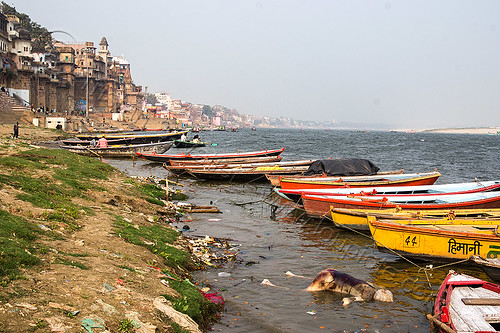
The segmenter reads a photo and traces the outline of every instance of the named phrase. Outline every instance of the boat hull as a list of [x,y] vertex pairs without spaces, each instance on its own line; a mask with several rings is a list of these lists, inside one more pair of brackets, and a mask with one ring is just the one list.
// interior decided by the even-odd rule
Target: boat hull
[[[403,203],[391,201],[391,197],[368,200],[353,199],[322,196],[312,196],[302,193],[301,197],[305,211],[311,217],[330,217],[330,207],[356,210],[363,209],[381,210],[388,209],[419,210],[441,210],[445,209],[449,210],[468,209],[493,209],[500,208],[500,195],[494,194],[494,196],[472,200],[457,202],[429,203]],[[465,196],[468,194],[457,194],[454,196]],[[443,194],[442,198],[446,197]]]
[[482,225],[422,225],[416,226],[397,223],[393,221],[385,221],[369,220],[370,231],[378,248],[383,252],[396,253],[408,257],[434,261],[466,260],[475,255],[480,256],[487,256],[491,252],[498,252],[498,247],[500,244],[500,235],[496,234],[497,224],[490,225],[486,224]]
[[260,163],[265,163],[280,162],[282,159],[282,157],[278,155],[279,156],[270,156],[252,157],[248,158],[244,157],[237,158],[217,159],[207,159],[209,158],[190,160],[169,160],[168,163],[172,166],[191,166],[189,165],[198,166],[223,166],[227,164],[233,164],[237,163],[241,164]]
[[497,330],[489,322],[498,322],[498,315],[500,308],[498,301],[500,297],[500,285],[478,279],[471,276],[450,271],[439,288],[433,308],[433,316],[427,315],[431,322],[431,329],[436,323],[439,332],[496,332]]
[[109,146],[106,148],[94,148],[74,146],[63,146],[62,148],[71,152],[86,156],[111,157],[132,157],[136,156],[136,153],[139,152],[145,153],[153,152],[162,153],[166,151],[171,148],[173,142],[158,142],[160,143],[146,144],[142,144],[122,146]]
[[[62,143],[67,146],[90,146],[92,142],[91,140],[62,140]],[[113,139],[111,140],[106,140],[108,141],[108,145],[122,145],[131,144],[131,139]]]
[[401,211],[397,209],[375,210],[361,210],[339,209],[331,207],[331,216],[333,222],[337,227],[361,231],[369,231],[369,224],[368,222],[369,216],[379,219],[387,219],[398,220],[398,222],[402,222],[406,220],[413,220],[408,223],[419,224],[425,224],[426,219],[431,219],[440,218],[442,225],[446,223],[451,224],[456,223],[456,219],[463,218],[500,218],[500,209],[482,210],[484,209],[474,210],[432,210],[428,211],[424,210],[407,210]]
[[145,159],[156,162],[168,162],[171,160],[217,160],[215,159],[221,160],[228,159],[261,157],[266,156],[277,156],[281,154],[284,150],[284,148],[280,149],[270,150],[265,150],[253,152],[241,153],[217,154],[202,154],[198,155],[192,154],[176,154],[172,155],[160,154],[144,154],[138,153],[137,155]]
[[259,181],[266,182],[266,174],[271,174],[290,175],[303,173],[307,170],[308,166],[300,167],[284,167],[275,169],[271,168],[263,168],[261,171],[260,168],[251,168],[229,169],[198,170],[194,169],[186,170],[187,173],[198,179],[212,180],[229,181],[239,182],[246,181]]
[[[379,176],[359,176],[358,178],[352,177],[337,177],[337,180],[327,181],[325,179],[319,180],[307,180],[282,177],[280,180],[280,187],[283,189],[301,190],[299,189],[322,189],[346,187],[369,187],[392,186],[408,186],[433,185],[440,176],[440,173],[436,172],[432,172],[416,176],[394,175],[398,177],[391,177],[391,175]],[[355,179],[351,181],[347,181],[347,179]],[[359,182],[355,180],[359,178]]]
[[159,142],[172,141],[180,138],[183,134],[187,134],[189,131],[180,131],[178,132],[172,132],[153,134],[95,134],[77,135],[76,137],[82,140],[90,140],[94,139],[97,140],[102,137],[104,137],[109,140],[122,139],[128,139],[130,144],[142,144]]
[[497,253],[490,253],[490,256],[485,259],[479,256],[474,256],[470,259],[476,264],[492,279],[496,281],[500,281],[500,245]]
[[205,142],[200,142],[200,143],[188,141],[174,140],[174,147],[177,148],[190,148],[203,147],[207,146]]

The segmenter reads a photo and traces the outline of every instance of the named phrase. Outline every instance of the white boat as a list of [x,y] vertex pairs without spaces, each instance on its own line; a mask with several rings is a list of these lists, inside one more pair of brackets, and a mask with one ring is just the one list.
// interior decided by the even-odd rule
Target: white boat
[[490,333],[497,332],[500,321],[500,285],[488,282],[482,280],[471,276],[450,271],[439,289],[434,305],[433,316],[427,316],[432,323],[438,326],[438,331],[443,332],[470,333],[475,332]]
[[276,189],[276,192],[291,198],[299,198],[302,192],[308,195],[348,196],[359,196],[363,197],[380,196],[385,196],[389,195],[393,196],[424,195],[433,195],[467,193],[495,191],[500,191],[500,180],[495,181],[473,182],[438,185],[401,186],[394,186],[378,187],[374,186],[370,187],[329,188],[321,189]]

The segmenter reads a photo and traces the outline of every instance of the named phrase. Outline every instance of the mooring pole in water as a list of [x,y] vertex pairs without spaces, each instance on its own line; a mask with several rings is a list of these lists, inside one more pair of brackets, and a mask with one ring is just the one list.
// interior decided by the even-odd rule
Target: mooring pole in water
[[132,156],[133,163],[133,167],[135,167],[135,156]]
[[165,179],[166,195],[166,201],[169,202],[169,187],[168,183],[169,183],[167,175]]

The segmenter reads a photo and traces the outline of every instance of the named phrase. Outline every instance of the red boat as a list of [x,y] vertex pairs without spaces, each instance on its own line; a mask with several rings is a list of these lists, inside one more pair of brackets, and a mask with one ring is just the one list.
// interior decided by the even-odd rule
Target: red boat
[[263,156],[259,157],[240,158],[228,159],[214,159],[192,160],[169,160],[170,165],[174,167],[188,166],[222,166],[230,164],[240,164],[263,163],[267,163],[280,162],[283,158],[280,156]]
[[265,150],[250,152],[234,153],[212,154],[184,154],[186,153],[170,155],[165,154],[143,153],[137,153],[138,156],[151,161],[162,162],[168,162],[171,160],[210,160],[214,159],[221,160],[225,159],[250,158],[264,156],[277,156],[281,154],[285,148],[270,150]]
[[437,185],[407,186],[394,186],[372,187],[355,187],[327,189],[305,189],[289,190],[276,188],[275,191],[279,194],[294,201],[299,201],[302,192],[308,195],[344,196],[357,196],[369,198],[374,196],[399,195],[397,196],[418,195],[436,195],[455,194],[481,192],[500,191],[500,180],[492,181],[460,183]]
[[336,208],[357,209],[382,209],[399,208],[405,210],[427,210],[448,209],[452,210],[465,209],[479,209],[500,208],[500,192],[479,192],[472,193],[433,195],[413,195],[403,196],[399,195],[373,196],[365,197],[355,196],[351,197],[341,196],[313,195],[302,193],[301,198],[307,214],[312,217],[325,217],[330,215],[330,207]]
[[328,177],[323,177],[299,178],[295,179],[292,177],[284,177],[280,179],[280,185],[282,189],[320,189],[346,187],[374,187],[385,186],[430,185],[434,184],[441,174],[438,172],[429,172],[427,173],[399,174],[373,175],[369,176]]
[[433,316],[429,315],[427,316],[431,323],[431,327],[436,326],[439,332],[449,332],[464,333],[469,332],[494,333],[498,332],[498,325],[500,317],[500,285],[484,281],[474,277],[450,271],[439,289],[435,302],[433,310]]

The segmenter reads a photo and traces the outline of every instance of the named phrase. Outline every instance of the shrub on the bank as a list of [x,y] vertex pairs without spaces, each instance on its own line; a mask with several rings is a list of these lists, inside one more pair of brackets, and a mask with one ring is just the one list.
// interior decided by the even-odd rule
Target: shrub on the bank
[[139,188],[146,196],[146,200],[151,203],[162,206],[165,204],[160,200],[166,200],[167,198],[165,190],[164,190],[157,186],[153,184],[140,184]]
[[182,280],[169,280],[169,285],[181,295],[181,297],[176,298],[170,295],[162,295],[172,303],[173,308],[180,312],[185,313],[195,321],[203,328],[207,328],[208,324],[217,320],[219,312],[222,310],[220,305],[214,303],[205,298],[196,286],[194,286],[189,280]]

